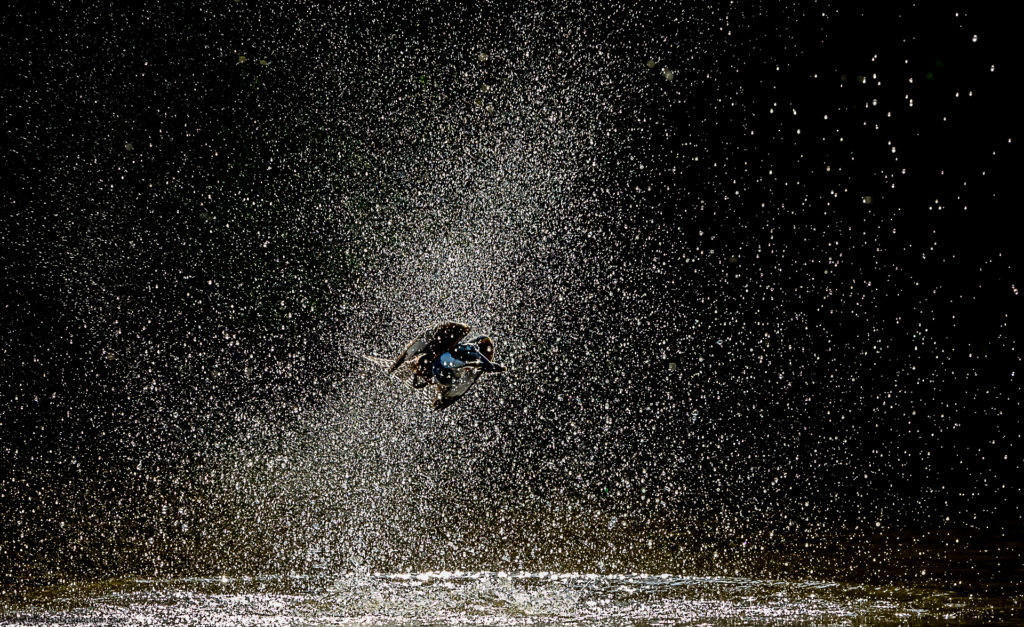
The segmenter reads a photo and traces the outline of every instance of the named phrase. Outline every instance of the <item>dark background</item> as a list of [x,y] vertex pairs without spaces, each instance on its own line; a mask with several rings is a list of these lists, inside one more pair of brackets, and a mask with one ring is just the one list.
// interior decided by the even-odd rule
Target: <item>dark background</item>
[[[831,578],[963,577],[950,564],[979,564],[967,577],[1012,579],[1019,575],[1019,442],[1017,249],[1010,167],[1018,161],[1013,100],[1020,68],[1003,15],[893,4],[856,10],[812,2],[724,9],[663,6],[593,10],[549,6],[423,9],[401,14],[374,5],[286,8],[216,1],[188,10],[156,5],[129,14],[107,6],[11,7],[3,19],[3,270],[0,568],[5,576],[372,566],[786,572],[788,568]],[[446,310],[405,291],[389,306],[389,264],[402,257],[442,258],[447,249],[409,241],[446,241],[441,209],[404,206],[388,194],[432,164],[401,160],[442,143],[441,119],[454,119],[485,169],[490,138],[519,127],[494,121],[532,79],[538,97],[537,153],[588,157],[574,204],[518,170],[507,176],[517,190],[534,188],[549,217],[520,221],[513,263],[485,295],[471,285],[444,284],[458,304]],[[468,312],[473,324],[495,334],[513,370],[439,417],[367,375],[352,351],[390,354],[418,327]],[[921,570],[886,546],[923,547],[939,567]],[[566,127],[581,135],[599,129],[593,149],[556,144]],[[468,176],[462,186],[487,197],[492,188]],[[878,568],[848,557],[878,556]]]

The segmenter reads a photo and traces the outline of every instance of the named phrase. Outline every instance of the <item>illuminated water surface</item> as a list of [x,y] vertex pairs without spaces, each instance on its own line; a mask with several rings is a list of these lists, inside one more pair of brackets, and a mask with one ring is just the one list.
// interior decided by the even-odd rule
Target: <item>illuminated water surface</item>
[[982,623],[1010,616],[1000,600],[959,595],[939,588],[850,585],[811,581],[795,582],[644,574],[608,575],[570,573],[428,572],[395,574],[350,574],[337,577],[282,576],[249,578],[136,579],[41,587],[17,609],[0,614],[1,619],[24,625],[124,624],[225,625],[323,625],[357,623],[414,624],[522,624],[603,622],[617,624],[699,624],[720,625]]

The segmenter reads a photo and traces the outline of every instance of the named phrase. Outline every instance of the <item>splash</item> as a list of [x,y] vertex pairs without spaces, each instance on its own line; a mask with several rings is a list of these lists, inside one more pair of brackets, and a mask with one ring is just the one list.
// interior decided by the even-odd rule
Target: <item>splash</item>
[[[897,523],[977,525],[1011,537],[1014,527],[987,526],[1011,509],[1017,457],[994,454],[1012,433],[1014,374],[984,356],[1015,354],[1008,323],[1012,264],[996,254],[982,264],[984,283],[967,287],[928,266],[939,245],[910,208],[935,186],[913,188],[886,113],[916,122],[907,108],[889,107],[877,72],[861,72],[861,60],[815,61],[808,52],[828,43],[817,5],[673,7],[496,7],[456,13],[429,7],[398,15],[379,7],[256,7],[241,2],[194,12],[158,6],[131,16],[101,5],[63,10],[52,25],[40,12],[22,11],[24,49],[4,52],[17,70],[19,103],[9,109],[20,147],[9,155],[18,192],[4,236],[11,243],[4,348],[3,503],[5,573],[201,573],[469,571],[653,572],[836,579],[955,578],[942,568],[885,562],[873,535]],[[359,364],[358,354],[391,355],[417,330],[443,319],[461,320],[494,337],[508,375],[488,379],[450,410],[439,414]],[[976,286],[998,321],[973,311],[968,333],[941,306],[947,292],[972,303]],[[936,532],[933,553],[951,560],[962,545]],[[969,175],[927,210],[960,199]],[[974,416],[991,418],[959,446]],[[909,62],[884,66],[902,83]],[[947,243],[973,262],[984,251]],[[932,85],[949,76],[931,61]]]

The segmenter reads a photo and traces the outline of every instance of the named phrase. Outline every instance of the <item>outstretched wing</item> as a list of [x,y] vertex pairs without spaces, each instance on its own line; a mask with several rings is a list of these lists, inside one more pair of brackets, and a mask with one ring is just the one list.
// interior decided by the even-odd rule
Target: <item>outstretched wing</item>
[[385,371],[389,368],[391,364],[391,360],[386,359],[369,355],[361,355],[361,357],[369,363]]
[[388,373],[393,373],[405,362],[421,354],[425,354],[432,361],[455,346],[463,338],[468,334],[470,328],[466,325],[454,322],[446,322],[426,330],[415,337],[395,359],[388,369]]
[[[390,374],[406,385],[416,388],[414,384],[415,375],[413,370],[408,368],[400,368]],[[393,360],[367,355],[362,355],[363,359],[383,372],[388,373]]]

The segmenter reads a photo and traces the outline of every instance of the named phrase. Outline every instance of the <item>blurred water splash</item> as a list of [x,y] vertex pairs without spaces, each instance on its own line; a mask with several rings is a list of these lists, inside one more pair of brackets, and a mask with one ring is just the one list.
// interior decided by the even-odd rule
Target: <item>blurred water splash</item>
[[[680,431],[737,410],[707,405],[708,390],[668,371],[670,361],[691,377],[723,325],[773,351],[802,350],[789,341],[795,318],[758,314],[757,328],[739,329],[741,303],[721,294],[718,254],[685,246],[695,205],[688,200],[670,226],[651,217],[650,173],[679,167],[703,148],[691,141],[669,155],[662,143],[670,120],[685,120],[683,134],[703,134],[701,99],[722,86],[697,70],[728,46],[717,38],[685,51],[692,68],[675,70],[670,90],[652,56],[669,57],[673,44],[652,20],[631,10],[628,29],[610,14],[523,8],[497,15],[501,29],[426,10],[389,24],[370,13],[355,21],[344,11],[263,11],[242,7],[203,10],[194,23],[172,10],[145,25],[153,40],[188,32],[177,54],[192,61],[182,70],[101,6],[65,15],[70,30],[53,35],[74,64],[59,79],[80,90],[57,98],[49,84],[26,91],[47,104],[27,115],[26,132],[40,133],[43,117],[103,120],[95,132],[69,121],[59,124],[70,145],[60,161],[39,152],[42,171],[55,181],[23,212],[24,247],[32,253],[23,290],[49,288],[62,331],[25,348],[55,382],[50,390],[17,394],[11,403],[25,416],[42,402],[37,423],[25,418],[5,488],[14,503],[41,502],[12,512],[12,562],[28,569],[117,570],[140,562],[157,569],[307,567],[354,563],[397,569],[416,559],[510,566],[545,555],[561,564],[611,562],[608,546],[596,536],[565,547],[542,539],[565,527],[600,531],[715,491],[693,458],[726,435]],[[358,353],[390,354],[421,326],[456,318],[494,336],[511,374],[490,379],[449,413],[434,416],[403,390],[362,368]],[[709,8],[668,29],[695,35],[730,17]],[[112,94],[147,87],[165,95],[173,108],[144,108]],[[119,42],[99,49],[76,22],[85,21]],[[743,484],[750,495],[775,478],[760,472]],[[182,84],[211,86],[195,98],[179,93]],[[56,61],[43,49],[31,51],[45,65]],[[779,452],[795,440],[784,436],[773,443]],[[698,310],[701,339],[690,338]]]
[[835,624],[982,624],[1007,618],[1020,611],[1019,600],[962,596],[940,589],[897,587],[852,586],[820,582],[792,582],[657,575],[602,575],[567,573],[425,572],[398,574],[351,574],[336,578],[297,576],[239,578],[122,580],[33,589],[18,606],[0,613],[0,619],[19,625],[56,625],[93,623],[203,625],[458,624],[520,625],[565,623],[746,625]]
[[[963,191],[991,187],[958,156],[919,157],[920,169],[960,172],[946,187],[914,182],[893,143],[946,134],[918,118],[909,93],[922,64],[898,59],[878,68],[872,39],[855,30],[849,59],[842,44],[811,60],[841,12],[809,3],[691,7],[499,7],[457,14],[429,7],[395,15],[379,7],[259,7],[239,2],[186,10],[155,5],[137,15],[98,3],[45,15],[27,9],[3,53],[18,74],[8,115],[19,148],[7,155],[19,194],[4,228],[5,285],[13,296],[4,303],[0,573],[6,578],[134,574],[477,570],[714,573],[778,579],[909,583],[1020,580],[1019,515],[1015,370],[990,356],[1017,359],[1008,302],[1013,274],[991,235],[971,244],[959,229],[979,222]],[[418,329],[449,317],[495,336],[499,359],[511,365],[442,415],[360,365],[359,353],[390,354]],[[365,576],[355,586],[399,616],[415,581]],[[450,579],[460,608],[476,581],[505,601],[515,586],[484,575]],[[558,605],[564,586],[523,578],[525,603]],[[926,92],[937,115],[961,111],[950,93]],[[963,64],[957,88],[993,87]],[[936,235],[939,205],[955,205],[958,214]],[[889,31],[886,52],[903,54],[907,38]],[[943,33],[965,28],[959,13]],[[874,99],[881,84],[901,86]]]

